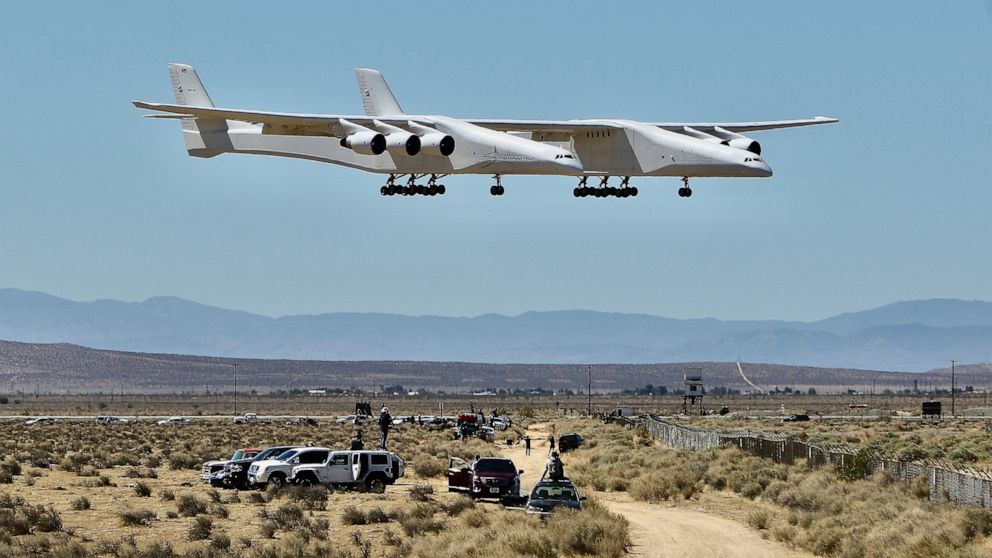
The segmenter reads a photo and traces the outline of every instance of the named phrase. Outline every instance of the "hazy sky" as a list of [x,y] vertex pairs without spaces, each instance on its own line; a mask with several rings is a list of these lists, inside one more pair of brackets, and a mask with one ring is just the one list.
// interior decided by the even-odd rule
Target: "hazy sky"
[[[36,290],[80,300],[168,295],[271,315],[347,311],[457,315],[579,308],[690,317],[813,319],[905,299],[948,297],[992,300],[992,186],[988,177],[992,127],[992,16],[986,2],[733,2],[291,3],[277,7],[254,3],[10,2],[0,22],[0,286]],[[677,197],[678,179],[634,179],[642,194],[628,199],[573,198],[568,177],[506,177],[506,196],[492,199],[484,176],[450,177],[445,197],[379,197],[380,176],[314,162],[240,155],[204,160],[187,157],[177,122],[142,119],[130,99],[172,102],[166,62],[192,63],[218,106],[304,112],[361,113],[352,67],[381,69],[406,111],[456,116],[531,118],[618,117],[656,121],[745,120],[837,116],[841,124],[756,134],[776,175],[769,179],[696,179],[691,200]]]

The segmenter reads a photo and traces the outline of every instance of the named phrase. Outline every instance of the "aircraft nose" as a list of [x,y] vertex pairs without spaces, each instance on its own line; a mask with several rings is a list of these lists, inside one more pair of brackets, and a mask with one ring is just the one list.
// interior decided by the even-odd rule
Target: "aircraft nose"
[[755,167],[756,171],[760,177],[771,177],[773,174],[773,172],[769,165],[763,161],[757,161]]

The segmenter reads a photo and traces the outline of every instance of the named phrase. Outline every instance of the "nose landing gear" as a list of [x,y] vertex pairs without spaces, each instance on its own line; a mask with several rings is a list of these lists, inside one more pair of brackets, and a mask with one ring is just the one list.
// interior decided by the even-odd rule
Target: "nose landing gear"
[[689,186],[689,177],[682,177],[683,187],[679,188],[678,193],[679,197],[692,197],[692,190]]
[[612,187],[608,186],[609,175],[602,177],[599,187],[591,187],[587,186],[587,181],[588,177],[584,176],[580,179],[578,186],[572,190],[575,197],[585,197],[589,196],[598,197],[619,197],[624,198],[638,196],[638,188],[629,186],[630,176],[622,177],[620,187]]

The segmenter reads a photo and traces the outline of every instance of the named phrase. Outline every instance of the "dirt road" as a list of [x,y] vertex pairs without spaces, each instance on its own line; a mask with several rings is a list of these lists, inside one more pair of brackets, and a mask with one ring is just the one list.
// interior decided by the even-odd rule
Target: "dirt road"
[[[632,500],[626,493],[597,492],[592,494],[611,511],[625,516],[629,522],[633,556],[653,557],[785,558],[806,557],[810,555],[762,538],[759,533],[740,523],[685,506],[665,506]],[[525,470],[522,480],[522,491],[531,488],[541,476],[548,453],[546,425],[542,423],[529,426],[528,433],[532,439],[532,455],[526,456],[522,445],[503,449],[504,455],[513,459],[517,467]]]

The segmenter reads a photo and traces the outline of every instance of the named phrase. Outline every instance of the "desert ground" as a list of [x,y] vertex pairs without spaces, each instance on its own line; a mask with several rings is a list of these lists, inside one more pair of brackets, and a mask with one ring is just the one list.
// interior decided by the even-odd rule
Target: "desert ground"
[[[145,417],[127,424],[104,426],[83,418],[27,427],[22,418],[0,421],[0,555],[109,556],[623,556],[992,556],[992,513],[931,503],[916,486],[881,477],[842,481],[834,471],[776,464],[727,448],[696,453],[663,447],[643,430],[580,416],[577,407],[546,399],[507,409],[515,424],[493,443],[453,440],[450,431],[403,424],[392,433],[389,446],[407,462],[407,475],[382,494],[300,487],[242,491],[212,489],[200,480],[199,467],[204,460],[224,458],[239,447],[292,443],[344,448],[356,427],[325,420],[317,427],[274,424],[234,426],[229,418],[198,416],[188,425],[165,427]],[[984,422],[972,420],[928,422],[891,418],[817,419],[804,423],[730,415],[675,418],[689,424],[727,430],[766,429],[867,445],[888,444],[983,465],[989,459]],[[446,473],[449,456],[500,455],[512,458],[522,474],[522,492],[527,492],[541,475],[548,452],[547,438],[571,432],[581,432],[587,444],[563,455],[567,473],[589,499],[581,512],[559,512],[544,521],[495,502],[477,501],[447,491]],[[83,413],[90,405],[109,415],[119,402],[61,400],[62,406],[45,409],[41,397],[17,403],[33,414]],[[162,415],[179,414],[176,403],[134,405],[131,411],[166,410]],[[535,441],[530,457],[517,442],[525,433]],[[393,402],[393,413],[412,412],[419,405]],[[470,402],[460,400],[446,404],[455,413]],[[285,401],[268,404],[275,411],[289,406]],[[375,438],[374,427],[365,426],[367,439]],[[347,412],[344,403],[331,411]]]

